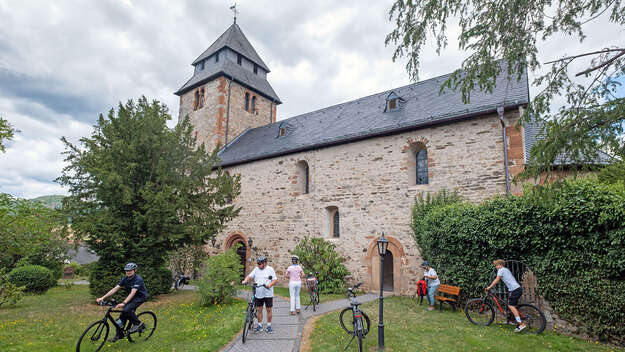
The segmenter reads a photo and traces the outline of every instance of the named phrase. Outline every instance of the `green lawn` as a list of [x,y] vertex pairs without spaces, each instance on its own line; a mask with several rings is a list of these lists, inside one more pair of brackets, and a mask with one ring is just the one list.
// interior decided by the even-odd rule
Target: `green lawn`
[[[346,293],[336,294],[324,294],[323,292],[320,296],[320,302],[322,303],[334,300],[341,299],[347,299]],[[274,286],[274,294],[283,298],[290,299],[289,287],[282,287]],[[300,302],[303,307],[309,304],[310,301],[309,294],[307,289],[304,285],[300,291]]]
[[[513,326],[503,326],[495,324],[488,327],[476,326],[469,323],[462,311],[454,312],[446,306],[443,312],[426,310],[426,304],[420,306],[408,298],[393,297],[385,299],[384,310],[385,342],[387,352],[411,351],[517,351],[521,352],[534,351],[624,351],[612,347],[562,335],[555,334],[549,331],[539,335],[517,334],[513,332]],[[341,328],[338,321],[339,312],[333,312],[322,317],[318,320],[310,337],[311,351],[343,351],[350,338]],[[376,301],[361,305],[363,310],[371,317],[371,331],[365,338],[365,351],[377,351],[377,337],[378,303]],[[358,350],[355,341],[347,351]]]
[[[102,317],[105,309],[95,305],[86,285],[76,285],[70,288],[57,287],[50,290],[44,295],[28,295],[15,306],[1,307],[0,312],[0,351],[74,351],[76,343],[85,328],[92,322]],[[158,296],[155,300],[143,304],[137,311],[150,310],[156,313],[158,320],[157,328],[152,338],[147,342],[131,345],[126,339],[112,344],[108,342],[102,351],[217,351],[227,343],[240,331],[244,317],[245,302],[239,301],[227,305],[207,307],[200,307],[195,291],[182,291],[166,295]]]

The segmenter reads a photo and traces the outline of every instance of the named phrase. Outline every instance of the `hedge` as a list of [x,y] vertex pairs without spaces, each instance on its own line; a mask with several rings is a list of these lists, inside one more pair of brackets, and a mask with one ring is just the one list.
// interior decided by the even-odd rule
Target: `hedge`
[[45,293],[48,289],[56,285],[56,280],[51,270],[45,267],[37,265],[27,265],[13,269],[7,276],[7,280],[18,287],[25,286],[25,292],[28,292],[41,294]]
[[413,229],[418,231],[415,236],[423,257],[433,263],[439,274],[447,283],[462,287],[462,299],[479,295],[492,278],[492,261],[498,258],[520,260],[532,268],[538,280],[539,289],[560,317],[584,327],[588,334],[623,345],[625,341],[625,248],[625,185],[621,182],[605,184],[593,179],[566,180],[549,186],[525,190],[524,195],[490,200],[477,205],[454,201],[429,208],[426,212],[418,201],[413,208]]

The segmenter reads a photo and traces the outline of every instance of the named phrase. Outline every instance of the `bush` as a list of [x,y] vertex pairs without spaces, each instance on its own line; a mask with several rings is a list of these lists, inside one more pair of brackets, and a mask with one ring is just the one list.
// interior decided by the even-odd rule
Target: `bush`
[[90,263],[81,265],[81,275],[89,277],[91,273],[97,264],[97,261],[95,261]]
[[349,273],[343,264],[344,260],[337,251],[334,244],[321,238],[314,238],[304,237],[296,247],[294,252],[299,258],[304,270],[307,272],[318,272],[319,284],[320,293],[344,293],[345,289],[344,279]]
[[[113,263],[105,264],[101,257],[100,261],[90,265],[91,269],[89,274],[90,290],[92,295],[99,297],[103,295],[116,285],[117,285],[124,275],[123,268],[126,262],[118,263]],[[149,265],[138,262],[138,267],[137,272],[144,280],[145,285],[150,296],[167,293],[171,291],[173,279],[171,271],[165,267],[156,268]],[[127,296],[124,290],[121,290],[112,297],[118,300],[123,299]]]
[[625,204],[625,187],[624,183],[604,184],[592,179],[579,179],[526,190],[523,196],[490,200],[478,205],[455,203],[433,207],[427,211],[422,219],[414,219],[422,232],[415,235],[423,257],[432,262],[442,279],[448,283],[462,287],[462,298],[479,295],[492,278],[492,260],[499,258],[519,260],[531,267],[537,278],[540,291],[551,304],[560,317],[583,326],[591,335],[625,345],[625,312],[622,308],[625,304]]
[[202,276],[199,281],[198,288],[202,305],[220,304],[226,302],[237,294],[237,284],[240,279],[240,274],[243,268],[235,249],[233,248],[222,254],[209,257],[205,262]]
[[22,298],[25,287],[23,286],[19,287],[14,284],[8,280],[8,275],[6,275],[6,269],[1,267],[0,272],[0,307],[4,304],[14,304],[18,302]]
[[56,286],[56,280],[50,270],[45,267],[36,265],[28,265],[13,269],[7,276],[8,281],[9,281],[18,287],[25,286],[25,292],[39,293],[40,294],[45,293],[50,288]]

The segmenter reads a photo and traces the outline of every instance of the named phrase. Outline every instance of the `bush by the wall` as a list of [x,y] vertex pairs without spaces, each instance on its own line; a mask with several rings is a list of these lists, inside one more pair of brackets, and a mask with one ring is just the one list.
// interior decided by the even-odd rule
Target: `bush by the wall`
[[242,267],[239,257],[234,248],[220,254],[209,257],[205,262],[203,272],[198,285],[198,290],[201,300],[202,305],[220,304],[226,302],[236,295],[237,289],[237,284],[239,284]]
[[336,246],[333,243],[326,241],[322,238],[314,238],[304,237],[296,247],[293,253],[297,255],[303,268],[306,273],[313,272],[319,272],[319,288],[321,293],[345,293],[345,288],[344,278],[350,273],[343,264],[344,260],[336,250]]
[[433,207],[420,218],[412,221],[418,223],[420,232],[416,237],[424,258],[430,260],[444,281],[462,287],[462,298],[479,295],[492,278],[492,261],[497,258],[521,260],[532,268],[538,280],[539,289],[560,317],[584,326],[587,332],[602,339],[625,345],[625,287],[625,189],[624,183],[605,184],[592,179],[571,180],[527,191],[521,197],[497,198],[479,205],[456,203]]
[[46,267],[35,265],[28,265],[14,268],[7,276],[8,281],[12,283],[18,287],[25,286],[25,292],[39,293],[40,294],[45,293],[50,288],[56,285],[56,280],[50,270]]

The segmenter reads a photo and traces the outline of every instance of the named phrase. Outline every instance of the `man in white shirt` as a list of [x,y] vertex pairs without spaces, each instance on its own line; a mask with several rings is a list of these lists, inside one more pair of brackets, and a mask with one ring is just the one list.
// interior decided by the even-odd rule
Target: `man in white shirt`
[[521,320],[519,312],[517,308],[519,300],[523,293],[522,289],[510,271],[504,266],[505,260],[499,259],[493,262],[493,264],[497,270],[497,276],[489,286],[484,289],[487,291],[491,290],[500,280],[503,281],[507,288],[509,293],[509,300],[508,305],[517,322],[517,328],[515,328],[514,332],[520,332],[527,326]]
[[244,285],[252,279],[257,286],[255,293],[255,304],[257,308],[257,319],[258,325],[254,332],[254,333],[258,333],[262,332],[263,309],[263,305],[267,308],[267,325],[266,332],[272,334],[273,330],[271,325],[272,319],[273,293],[273,287],[277,281],[277,277],[273,268],[267,265],[267,257],[261,255],[257,260],[257,266],[242,282]]
[[434,296],[440,285],[440,281],[435,270],[431,267],[428,261],[423,261],[420,267],[424,268],[424,277],[427,282],[427,298],[430,305],[427,310],[434,310],[434,305],[435,303]]

